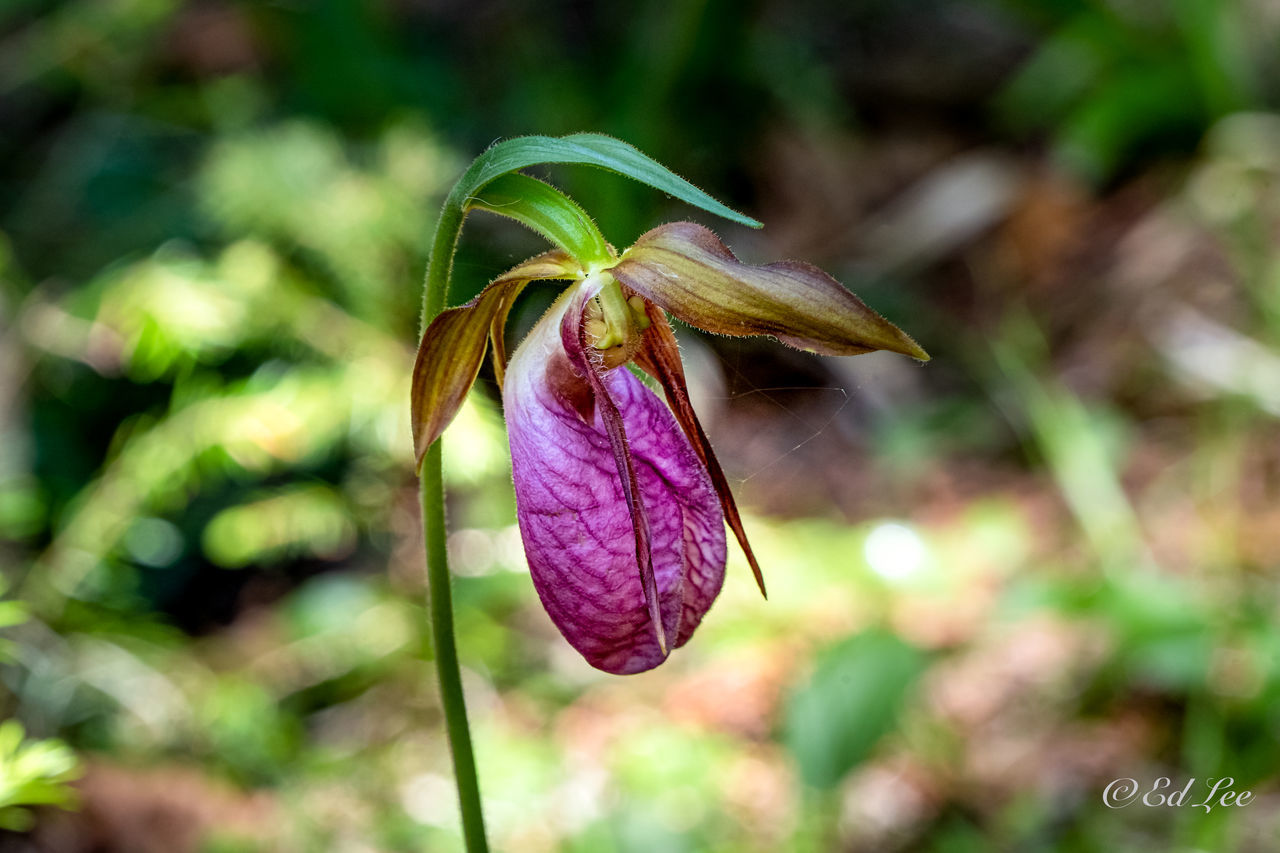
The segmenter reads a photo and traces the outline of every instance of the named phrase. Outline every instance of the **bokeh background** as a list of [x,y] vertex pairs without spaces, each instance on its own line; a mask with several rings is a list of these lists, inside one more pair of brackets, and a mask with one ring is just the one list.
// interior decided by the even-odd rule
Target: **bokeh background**
[[[451,0],[6,0],[0,7],[0,619],[0,849],[25,853],[460,850],[457,815],[432,668],[407,412],[422,270],[441,197],[465,164],[495,139],[526,133],[611,132],[767,224],[760,233],[721,223],[640,186],[586,167],[540,170],[583,203],[619,247],[659,222],[686,217],[715,227],[746,261],[804,258],[828,269],[932,352],[928,366],[886,354],[821,360],[763,340],[719,340],[679,329],[699,408],[739,497],[772,591],[762,602],[737,554],[723,594],[690,644],[652,673],[621,679],[592,671],[559,637],[533,595],[517,533],[500,407],[489,369],[446,441],[459,636],[493,843],[507,851],[1275,850],[1280,836],[1280,247],[1280,26],[1275,0],[721,0],[618,2]],[[1256,796],[1245,808],[1106,808],[1101,793],[1117,777],[1233,779]],[[476,214],[465,232],[453,291],[456,302],[543,245],[513,224]],[[511,320],[515,340],[547,303],[533,294]]]

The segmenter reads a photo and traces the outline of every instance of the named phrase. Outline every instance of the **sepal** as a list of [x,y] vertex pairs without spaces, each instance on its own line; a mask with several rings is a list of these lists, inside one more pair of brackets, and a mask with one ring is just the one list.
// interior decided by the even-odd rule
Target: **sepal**
[[807,263],[787,261],[762,266],[742,264],[711,230],[691,222],[676,222],[654,228],[641,237],[609,272],[621,282],[689,324],[713,333],[735,336],[772,335],[785,344],[822,355],[852,355],[883,349],[928,361],[928,355],[909,336],[868,307],[827,273]]

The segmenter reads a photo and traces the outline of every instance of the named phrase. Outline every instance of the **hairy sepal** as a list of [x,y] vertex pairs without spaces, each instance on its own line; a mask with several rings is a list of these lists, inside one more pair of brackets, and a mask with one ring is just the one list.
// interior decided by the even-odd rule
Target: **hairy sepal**
[[927,361],[928,355],[909,336],[867,306],[832,277],[813,265],[797,261],[785,261],[762,266],[742,264],[711,230],[691,222],[674,222],[652,229],[627,250],[610,272],[621,282],[689,324],[713,333],[735,336],[770,335],[795,348],[823,355],[853,355],[884,349]]

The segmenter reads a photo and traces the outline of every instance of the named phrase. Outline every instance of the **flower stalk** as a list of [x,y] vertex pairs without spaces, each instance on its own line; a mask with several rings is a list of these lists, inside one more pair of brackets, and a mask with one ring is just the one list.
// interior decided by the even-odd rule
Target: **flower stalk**
[[459,799],[464,839],[469,853],[483,853],[487,846],[477,773],[464,698],[453,624],[451,577],[447,559],[441,444],[438,440],[428,451],[420,476],[420,497],[427,564],[428,593],[437,676]]
[[[462,685],[453,618],[451,574],[448,563],[442,445],[438,439],[428,448],[419,472],[419,495],[425,551],[429,609],[437,678],[458,793],[464,842],[468,853],[487,853],[488,848],[477,771]],[[425,281],[421,328],[424,333],[446,305],[453,261],[466,211],[458,204],[454,204],[451,194],[438,223]]]

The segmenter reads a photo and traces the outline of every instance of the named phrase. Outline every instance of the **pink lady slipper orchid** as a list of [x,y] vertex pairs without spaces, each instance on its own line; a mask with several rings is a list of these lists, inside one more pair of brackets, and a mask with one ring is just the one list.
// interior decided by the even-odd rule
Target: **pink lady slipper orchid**
[[[723,472],[691,406],[677,346],[666,312],[693,326],[726,336],[770,335],[791,346],[823,355],[851,355],[884,349],[927,360],[926,352],[819,268],[791,260],[759,267],[741,263],[709,229],[686,221],[655,227],[619,256],[599,238],[575,254],[559,249],[527,260],[493,281],[470,303],[442,312],[425,331],[414,372],[414,427],[419,460],[452,419],[476,375],[490,339],[502,394],[512,458],[518,520],[535,589],[561,634],[595,667],[613,673],[637,673],[662,664],[672,649],[687,642],[721,589],[726,561],[726,522],[743,550],[763,594],[763,580]],[[572,282],[505,364],[503,329],[508,310],[527,283],[544,279]],[[572,205],[552,187],[512,173],[494,183],[474,205],[521,219],[517,205],[502,209],[506,189],[555,197]],[[665,392],[665,404],[625,366],[631,362],[654,378]],[[568,219],[598,236],[588,218],[573,204]],[[554,239],[554,228],[539,228]]]

